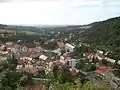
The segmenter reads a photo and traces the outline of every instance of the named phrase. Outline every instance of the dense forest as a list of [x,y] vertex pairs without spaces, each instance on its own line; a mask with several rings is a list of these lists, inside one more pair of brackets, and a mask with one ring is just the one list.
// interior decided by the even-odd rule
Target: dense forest
[[81,37],[83,40],[85,42],[96,48],[100,49],[104,51],[109,51],[113,54],[109,57],[113,57],[115,59],[119,59],[120,45],[120,17],[116,17],[116,18],[109,19],[105,21],[97,22],[92,24],[91,23],[92,27],[84,31],[81,35]]

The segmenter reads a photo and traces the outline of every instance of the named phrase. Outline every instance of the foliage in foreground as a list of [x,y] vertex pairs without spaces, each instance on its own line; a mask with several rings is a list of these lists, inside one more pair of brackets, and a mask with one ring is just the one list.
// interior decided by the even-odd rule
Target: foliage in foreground
[[[85,80],[85,77],[77,77],[73,76],[75,77],[71,76],[71,74],[64,68],[58,67],[57,66],[53,72],[52,77],[51,76],[52,81],[50,86],[51,90],[110,90],[106,87],[108,86],[104,83],[101,83],[99,87],[99,85],[95,85],[91,84],[88,80]],[[44,87],[43,90],[46,90]]]
[[16,64],[17,66],[16,60],[12,59],[8,60],[2,64],[0,66],[0,90],[17,90],[15,89],[20,90],[20,86],[22,88],[23,87],[28,84],[34,83],[33,82],[33,81],[31,77],[31,74],[27,73],[28,72],[24,72],[20,71],[22,72],[18,72],[15,70]]
[[105,85],[95,86],[89,83],[86,83],[82,85],[83,84],[79,84],[75,85],[71,83],[67,83],[65,84],[57,84],[52,87],[52,90],[109,90],[104,86]]

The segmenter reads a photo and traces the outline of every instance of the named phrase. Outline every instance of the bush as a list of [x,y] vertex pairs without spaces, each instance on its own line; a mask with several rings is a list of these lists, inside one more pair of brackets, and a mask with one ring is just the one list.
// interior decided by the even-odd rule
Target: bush
[[95,86],[91,84],[88,82],[82,85],[78,83],[76,84],[78,85],[75,85],[71,83],[59,84],[55,84],[52,86],[52,90],[109,90],[108,87],[107,89],[105,84],[101,84],[100,86]]

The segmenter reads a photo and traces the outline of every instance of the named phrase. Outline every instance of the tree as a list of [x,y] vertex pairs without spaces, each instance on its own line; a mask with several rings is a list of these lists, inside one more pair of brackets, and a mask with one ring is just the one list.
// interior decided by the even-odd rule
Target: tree
[[74,82],[74,78],[69,71],[69,70],[62,67],[55,67],[53,71],[52,77],[52,81],[55,83],[64,84],[62,83],[70,82]]
[[4,62],[0,67],[1,71],[0,69],[0,90],[17,90],[15,89],[19,87],[17,86],[21,87],[24,86],[28,84],[32,84],[32,82],[33,84],[32,75],[26,72],[21,72],[23,71],[19,72],[18,72],[14,69],[17,68],[12,66],[16,65],[17,62],[13,59],[12,60],[10,59],[8,60],[6,61],[8,62]]
[[35,75],[35,77],[42,78],[46,78],[46,75],[44,70],[40,71],[38,71]]

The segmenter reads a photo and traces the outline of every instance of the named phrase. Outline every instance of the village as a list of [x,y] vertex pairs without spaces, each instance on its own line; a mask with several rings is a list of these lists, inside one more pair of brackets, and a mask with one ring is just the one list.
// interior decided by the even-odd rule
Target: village
[[[104,78],[109,83],[110,87],[115,88],[119,88],[120,82],[119,84],[120,80],[117,76],[115,76],[113,72],[117,70],[117,68],[115,68],[115,65],[119,65],[120,63],[120,61],[119,60],[115,60],[109,57],[108,58],[109,51],[106,52],[101,50],[90,50],[91,46],[88,44],[81,42],[81,40],[75,39],[74,41],[75,35],[77,33],[61,32],[53,32],[55,31],[45,33],[45,31],[43,31],[41,32],[46,34],[44,35],[43,36],[42,40],[44,41],[40,40],[29,41],[29,43],[24,40],[10,41],[5,41],[3,44],[1,41],[0,46],[0,64],[1,66],[9,60],[11,60],[14,62],[16,62],[15,68],[16,72],[26,72],[32,74],[33,76],[32,75],[33,80],[41,83],[41,81],[49,81],[50,78],[45,79],[47,78],[45,76],[52,72],[53,72],[57,65],[57,67],[61,67],[67,69],[73,77],[79,76],[78,77],[83,75],[84,79],[86,76],[87,78],[91,83],[99,85],[102,80]],[[15,36],[16,34],[16,32],[7,32],[6,30],[2,30],[0,35],[4,41],[6,37]],[[103,78],[100,80],[99,80],[101,76]],[[63,37],[61,39],[61,36],[65,36]],[[39,85],[36,87],[39,88]],[[47,39],[44,38],[47,37]]]
[[[20,44],[21,40],[19,40],[16,42],[7,42],[4,44],[1,43],[0,46],[0,62],[1,64],[5,62],[8,59],[13,59],[17,60],[16,72],[17,71],[24,71],[34,74],[32,75],[36,75],[37,72],[41,71],[45,71],[45,74],[52,72],[55,66],[59,66],[65,68],[67,68],[70,72],[72,76],[80,75],[82,73],[86,75],[85,73],[87,73],[91,72],[99,76],[101,75],[106,77],[108,80],[108,81],[113,79],[112,86],[112,87],[117,88],[118,88],[120,79],[113,75],[112,71],[116,70],[113,68],[114,64],[120,64],[120,61],[116,62],[117,61],[108,57],[107,56],[108,52],[104,52],[100,50],[98,50],[95,52],[86,52],[82,53],[82,55],[81,60],[88,61],[85,63],[87,66],[88,62],[95,66],[95,67],[94,71],[90,70],[87,72],[83,71],[75,67],[80,63],[79,59],[74,57],[74,52],[77,45],[69,43],[65,43],[61,40],[58,41],[53,39],[49,40],[49,42],[50,42],[52,42],[56,41],[56,46],[55,44],[56,49],[52,50],[49,50],[44,47],[45,48],[40,47],[42,46],[37,44],[36,43],[38,43],[37,41],[35,42],[35,46],[36,47],[30,47],[23,45],[25,44]],[[86,46],[86,44],[80,42],[79,47]],[[109,74],[113,76],[110,77],[105,74],[107,72],[112,72]],[[94,83],[96,83],[96,81],[94,80],[91,81]],[[107,63],[108,64],[103,63],[106,61]],[[114,86],[113,83],[114,81],[115,83],[115,85]],[[110,65],[108,65],[109,62]],[[90,78],[90,73],[89,76]]]

